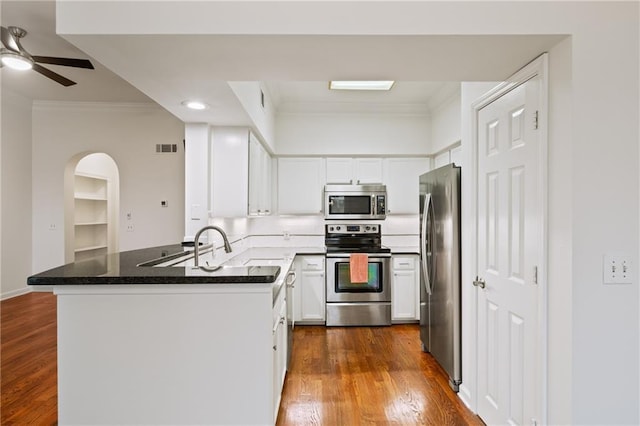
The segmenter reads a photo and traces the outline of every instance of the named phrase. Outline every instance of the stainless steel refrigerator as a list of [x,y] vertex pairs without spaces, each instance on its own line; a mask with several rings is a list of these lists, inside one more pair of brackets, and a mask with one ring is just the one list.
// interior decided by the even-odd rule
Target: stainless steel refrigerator
[[420,196],[420,250],[421,266],[420,335],[423,351],[431,353],[448,374],[450,386],[457,392],[461,379],[461,294],[460,245],[460,167],[450,164],[421,175],[419,179]]

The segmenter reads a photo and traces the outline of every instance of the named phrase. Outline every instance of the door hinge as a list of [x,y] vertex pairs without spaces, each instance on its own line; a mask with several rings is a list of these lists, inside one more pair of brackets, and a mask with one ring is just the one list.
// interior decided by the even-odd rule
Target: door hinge
[[538,284],[538,267],[536,266],[534,266],[533,271],[533,282],[534,284]]
[[536,110],[534,114],[534,129],[538,129],[539,127],[539,111]]

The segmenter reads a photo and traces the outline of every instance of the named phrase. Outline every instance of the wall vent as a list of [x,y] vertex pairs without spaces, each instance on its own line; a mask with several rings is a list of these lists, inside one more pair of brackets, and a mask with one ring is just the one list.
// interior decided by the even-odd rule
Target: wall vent
[[177,151],[177,144],[156,144],[156,153],[176,153]]

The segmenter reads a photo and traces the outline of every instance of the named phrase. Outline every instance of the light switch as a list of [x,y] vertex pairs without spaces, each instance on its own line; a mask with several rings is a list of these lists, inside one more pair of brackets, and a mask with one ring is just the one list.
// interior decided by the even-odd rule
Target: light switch
[[202,210],[201,205],[197,204],[192,204],[191,207],[191,220],[201,220],[202,212]]
[[628,284],[632,283],[633,270],[632,265],[631,256],[623,254],[616,254],[612,253],[604,255],[603,274],[603,280],[604,284]]

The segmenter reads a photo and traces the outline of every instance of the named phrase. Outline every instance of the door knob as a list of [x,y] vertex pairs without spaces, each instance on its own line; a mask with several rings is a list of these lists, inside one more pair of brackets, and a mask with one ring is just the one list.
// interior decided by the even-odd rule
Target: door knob
[[473,285],[480,288],[484,289],[486,285],[485,281],[477,276],[473,282]]

